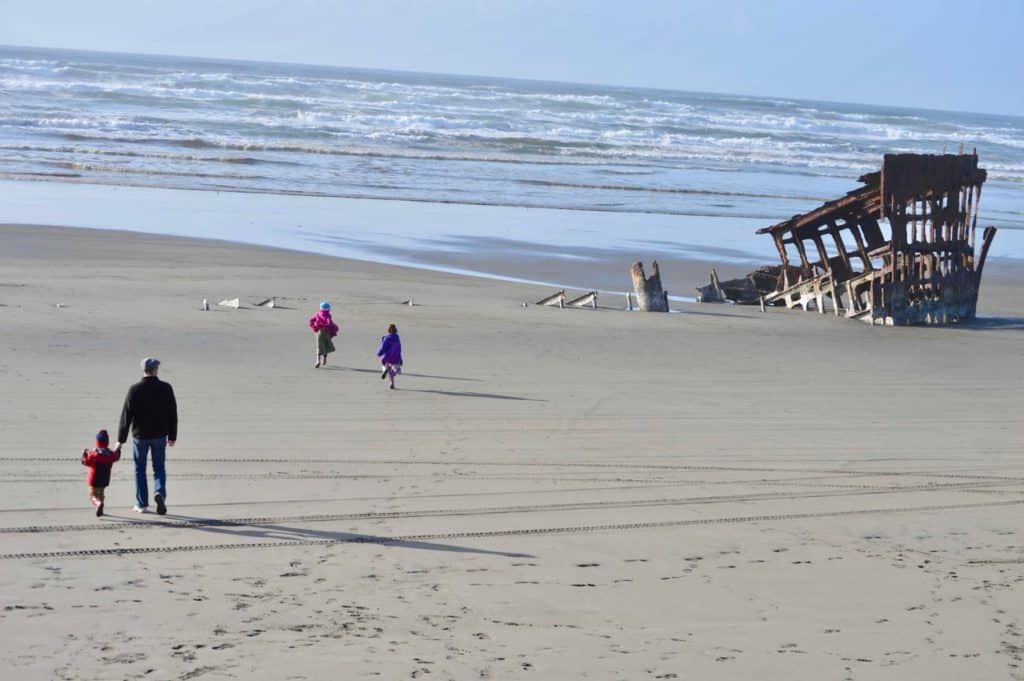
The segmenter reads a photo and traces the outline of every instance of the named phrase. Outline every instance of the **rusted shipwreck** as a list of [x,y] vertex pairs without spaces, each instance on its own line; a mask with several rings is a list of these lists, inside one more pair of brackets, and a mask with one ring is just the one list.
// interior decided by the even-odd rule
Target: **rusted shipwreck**
[[782,304],[882,325],[953,324],[974,318],[983,268],[996,228],[985,227],[977,255],[975,236],[982,185],[986,179],[986,171],[978,166],[977,153],[932,155],[904,154],[885,155],[881,170],[859,177],[864,186],[806,213],[757,231],[772,236],[781,260],[775,288],[758,292],[764,304]]

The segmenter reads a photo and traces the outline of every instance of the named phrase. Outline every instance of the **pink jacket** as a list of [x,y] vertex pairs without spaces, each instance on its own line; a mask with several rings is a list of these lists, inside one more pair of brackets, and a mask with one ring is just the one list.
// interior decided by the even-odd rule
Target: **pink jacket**
[[310,328],[317,333],[325,328],[333,339],[338,334],[339,328],[333,321],[330,312],[325,310],[319,310],[316,315],[310,318],[308,323]]

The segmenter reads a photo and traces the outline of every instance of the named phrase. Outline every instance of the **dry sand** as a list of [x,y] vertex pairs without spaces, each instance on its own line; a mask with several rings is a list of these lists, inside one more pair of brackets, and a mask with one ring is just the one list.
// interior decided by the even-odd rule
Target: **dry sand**
[[[0,483],[0,636],[4,679],[578,679],[1024,679],[1024,428],[1021,424],[1024,346],[1021,270],[996,262],[982,288],[982,321],[968,329],[883,329],[812,314],[722,306],[687,306],[677,315],[521,307],[548,292],[540,288],[227,244],[98,231],[0,226],[0,426],[4,435]],[[157,355],[181,402],[180,440],[169,453],[168,516],[134,515],[131,461],[115,465],[106,518],[94,518],[77,454],[99,428],[115,429],[121,401],[144,355]],[[306,320],[322,297],[332,299],[342,331],[328,370],[315,370]],[[383,389],[372,353],[388,322],[400,326],[408,364],[395,392]],[[199,311],[200,302],[237,296],[245,309]],[[273,294],[282,307],[260,310],[251,304]]]

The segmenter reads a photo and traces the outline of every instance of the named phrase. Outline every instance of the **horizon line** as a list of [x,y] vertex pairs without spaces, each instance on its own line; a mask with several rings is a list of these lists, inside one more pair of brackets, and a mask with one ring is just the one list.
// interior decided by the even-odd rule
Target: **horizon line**
[[620,89],[648,90],[658,92],[705,95],[770,100],[782,99],[800,103],[844,105],[908,111],[989,116],[1002,117],[1024,121],[1024,114],[1001,113],[911,106],[900,104],[874,104],[865,102],[843,101],[779,95],[759,95],[718,91],[692,90],[659,86],[630,85],[584,81],[566,81],[516,76],[501,76],[471,73],[454,73],[322,63],[266,60],[247,58],[224,57],[148,52],[132,52],[81,48],[4,44],[0,44],[0,49],[14,49],[144,57],[249,64],[358,70],[374,72],[432,76],[441,76],[489,80]]

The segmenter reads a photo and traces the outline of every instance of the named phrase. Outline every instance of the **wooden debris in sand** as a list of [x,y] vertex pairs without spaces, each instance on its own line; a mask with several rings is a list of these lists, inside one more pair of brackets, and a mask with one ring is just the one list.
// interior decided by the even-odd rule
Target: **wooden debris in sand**
[[721,303],[730,302],[738,304],[751,305],[760,304],[765,297],[769,296],[778,289],[782,270],[781,266],[764,266],[742,277],[724,281],[720,280],[716,270],[712,268],[709,285],[697,287],[697,302],[708,303]]
[[669,312],[668,293],[662,287],[658,263],[655,260],[652,264],[652,273],[650,277],[646,277],[642,262],[637,262],[632,265],[631,274],[638,305],[640,310],[652,312]]
[[572,307],[582,307],[589,306],[593,309],[597,310],[597,291],[591,291],[566,302],[565,305]]
[[539,306],[557,306],[560,308],[565,308],[565,292],[564,289],[556,292],[534,303]]

